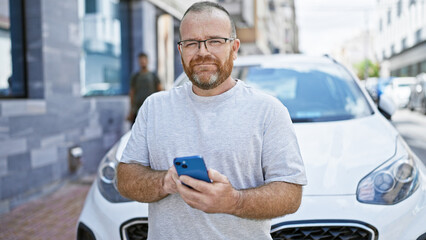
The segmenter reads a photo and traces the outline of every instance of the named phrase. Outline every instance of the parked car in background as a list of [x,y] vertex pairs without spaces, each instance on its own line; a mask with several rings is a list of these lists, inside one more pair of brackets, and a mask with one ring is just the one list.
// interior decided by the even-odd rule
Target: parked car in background
[[[333,239],[398,240],[405,239],[424,240],[426,236],[426,167],[411,150],[388,120],[384,118],[365,90],[359,85],[359,80],[342,65],[328,57],[311,57],[300,55],[270,55],[268,56],[246,56],[236,59],[233,73],[235,78],[241,79],[251,86],[277,97],[287,108],[293,121],[307,173],[308,185],[303,187],[303,196],[301,205],[297,213],[272,219],[271,235],[273,239]],[[131,133],[126,133],[103,158],[99,168],[97,180],[93,183],[78,221],[77,232],[77,240],[110,239],[121,239],[125,240],[146,239],[148,228],[148,204],[127,200],[118,193],[116,185],[116,167]],[[387,104],[382,103],[384,97],[379,99],[378,106],[381,110],[391,116],[392,112]],[[182,74],[176,85],[187,83],[186,76]],[[179,227],[178,223],[170,228]]]
[[384,94],[391,96],[394,102],[398,108],[406,108],[408,104],[409,99],[411,92],[411,88],[416,82],[416,78],[414,77],[395,77],[391,80],[390,84],[387,85],[384,90]]
[[421,73],[415,78],[417,78],[417,82],[411,87],[411,93],[409,98],[408,107],[410,110],[415,111],[413,110],[418,110],[424,114],[426,115],[426,73]]
[[[381,78],[371,77],[373,78],[367,78],[365,81],[364,85],[367,91],[375,103],[378,103],[378,100],[380,97],[384,92],[386,87],[391,83],[393,77]],[[390,97],[392,96],[387,96]]]

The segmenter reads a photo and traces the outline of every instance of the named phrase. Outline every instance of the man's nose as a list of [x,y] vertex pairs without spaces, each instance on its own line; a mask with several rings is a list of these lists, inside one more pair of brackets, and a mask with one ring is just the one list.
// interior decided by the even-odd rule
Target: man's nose
[[207,46],[206,41],[202,42],[199,42],[198,54],[205,54],[209,53]]

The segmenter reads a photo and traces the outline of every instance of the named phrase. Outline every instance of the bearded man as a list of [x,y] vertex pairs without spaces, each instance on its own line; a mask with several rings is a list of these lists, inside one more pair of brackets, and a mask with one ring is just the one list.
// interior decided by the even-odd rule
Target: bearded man
[[[295,133],[287,110],[277,99],[253,89],[242,82],[231,77],[233,62],[237,57],[240,42],[236,37],[235,27],[227,11],[217,3],[209,2],[198,2],[191,6],[184,15],[180,27],[180,41],[178,47],[185,72],[190,80],[187,84],[169,91],[156,93],[150,96],[142,105],[117,170],[118,188],[122,195],[136,201],[149,203],[149,221],[148,239],[270,239],[270,219],[295,212],[299,207],[301,200],[302,185],[306,184],[306,176]],[[208,174],[212,182],[208,183],[183,175],[179,177],[173,164],[173,158],[193,155],[202,155],[209,169]]]

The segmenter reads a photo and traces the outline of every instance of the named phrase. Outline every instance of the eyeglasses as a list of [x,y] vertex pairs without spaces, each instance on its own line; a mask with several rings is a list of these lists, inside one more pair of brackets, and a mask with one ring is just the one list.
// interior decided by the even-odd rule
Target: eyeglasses
[[182,51],[188,54],[193,54],[199,50],[201,45],[199,44],[204,43],[205,48],[210,52],[220,52],[223,48],[226,42],[228,41],[232,41],[236,38],[221,38],[217,37],[219,38],[214,38],[203,40],[187,40],[179,41],[177,44],[180,46]]

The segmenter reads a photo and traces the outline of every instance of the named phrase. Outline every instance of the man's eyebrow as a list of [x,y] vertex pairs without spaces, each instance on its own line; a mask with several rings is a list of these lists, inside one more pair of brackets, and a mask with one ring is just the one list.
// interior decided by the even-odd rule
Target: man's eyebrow
[[221,38],[226,38],[226,37],[215,35],[211,36],[206,37],[208,38],[203,39],[189,38],[190,39],[180,40],[183,41],[203,41],[208,39]]
[[209,36],[209,39],[216,38],[226,38],[226,37],[215,35],[211,36]]

